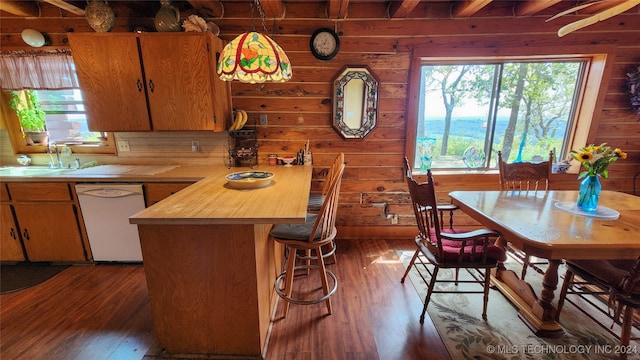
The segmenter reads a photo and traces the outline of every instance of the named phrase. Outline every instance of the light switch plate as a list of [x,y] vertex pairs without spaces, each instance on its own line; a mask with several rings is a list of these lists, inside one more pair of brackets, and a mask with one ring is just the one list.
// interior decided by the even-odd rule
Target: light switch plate
[[259,120],[259,124],[262,125],[267,125],[268,119],[267,115],[265,114],[261,114]]

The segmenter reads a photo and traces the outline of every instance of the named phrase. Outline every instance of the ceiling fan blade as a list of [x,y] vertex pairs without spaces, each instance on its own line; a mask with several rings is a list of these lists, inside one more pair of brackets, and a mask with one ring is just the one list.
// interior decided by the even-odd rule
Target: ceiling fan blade
[[558,36],[561,37],[570,33],[577,30],[596,23],[610,18],[628,10],[640,4],[640,0],[630,0],[619,4],[594,15],[584,19],[579,20],[564,26],[558,30]]
[[595,1],[576,6],[569,9],[561,12],[555,15],[550,18],[545,20],[545,22],[551,21],[555,19],[570,13],[586,8],[595,4],[602,2],[606,0],[597,0],[599,1]]

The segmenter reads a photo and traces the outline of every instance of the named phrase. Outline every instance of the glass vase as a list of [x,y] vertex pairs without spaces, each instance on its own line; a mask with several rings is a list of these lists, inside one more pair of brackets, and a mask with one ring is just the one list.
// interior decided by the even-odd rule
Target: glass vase
[[434,151],[436,143],[436,138],[430,137],[418,138],[418,154],[420,161],[420,168],[421,172],[425,172],[430,169],[431,169]]
[[599,197],[601,190],[601,184],[598,175],[592,175],[587,177],[580,183],[579,193],[577,201],[577,208],[583,211],[590,212],[595,212],[597,208],[598,204]]
[[92,29],[93,29],[97,32],[110,32],[113,28],[115,24],[115,16],[112,10],[105,1],[101,0],[91,0],[87,5],[85,9],[85,15],[88,22]]
[[176,7],[172,5],[171,0],[160,0],[161,7],[156,14],[154,21],[155,27],[158,32],[181,32],[180,17],[180,12]]

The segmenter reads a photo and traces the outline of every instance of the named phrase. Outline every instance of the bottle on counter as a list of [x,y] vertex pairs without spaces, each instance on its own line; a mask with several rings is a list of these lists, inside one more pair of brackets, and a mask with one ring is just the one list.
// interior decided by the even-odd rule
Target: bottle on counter
[[306,165],[311,166],[312,164],[312,154],[311,150],[309,150],[305,153],[303,162],[305,166]]

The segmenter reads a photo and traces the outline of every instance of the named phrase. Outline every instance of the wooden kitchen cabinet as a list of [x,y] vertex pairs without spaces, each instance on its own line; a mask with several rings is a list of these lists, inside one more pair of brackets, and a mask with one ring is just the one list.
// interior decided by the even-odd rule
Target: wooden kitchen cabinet
[[173,182],[171,183],[145,183],[145,196],[146,206],[148,207],[160,201],[167,197],[172,195],[181,190],[193,184],[193,182]]
[[17,226],[14,217],[11,205],[7,204],[0,204],[0,227],[1,231],[0,240],[0,261],[24,261],[25,257],[20,240]]
[[18,229],[10,202],[9,194],[5,183],[0,183],[0,261],[25,261],[25,255],[21,243]]
[[230,121],[231,111],[230,84],[219,79],[215,69],[218,56],[224,46],[222,40],[210,33],[181,33],[67,33],[87,112],[89,128],[95,131],[201,130],[223,131]]
[[[41,261],[64,262],[85,262],[87,258],[82,239],[78,216],[78,208],[74,200],[70,184],[64,183],[8,183],[8,189],[17,222],[17,228],[22,239],[28,260],[36,262]],[[5,212],[3,207],[3,218]]]

